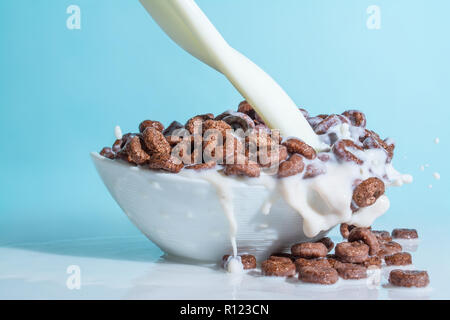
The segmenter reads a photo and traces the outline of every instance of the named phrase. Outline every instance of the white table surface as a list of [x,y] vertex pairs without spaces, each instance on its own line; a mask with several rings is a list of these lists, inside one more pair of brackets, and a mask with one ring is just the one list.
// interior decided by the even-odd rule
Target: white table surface
[[[383,268],[380,273],[373,273],[368,280],[340,280],[337,284],[330,286],[311,285],[303,283],[294,278],[288,279],[282,278],[262,277],[257,269],[241,275],[229,275],[215,265],[199,265],[162,258],[160,250],[143,236],[83,239],[40,243],[4,244],[0,246],[0,299],[446,299],[450,298],[449,257],[447,247],[446,254],[436,255],[443,250],[439,237],[423,239],[418,242],[410,241],[402,242],[405,249],[413,254],[414,267],[428,270],[432,282],[426,289],[413,289],[393,288],[386,283],[389,269]],[[71,265],[79,266],[81,274],[81,289],[69,289],[66,284],[69,275],[66,268]]]

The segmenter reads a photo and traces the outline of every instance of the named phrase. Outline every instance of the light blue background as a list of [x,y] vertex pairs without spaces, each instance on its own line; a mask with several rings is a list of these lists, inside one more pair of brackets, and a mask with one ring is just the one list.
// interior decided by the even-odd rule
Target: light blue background
[[[241,98],[224,77],[179,49],[156,25],[136,0],[1,0],[0,5],[0,133],[2,143],[0,162],[0,244],[91,237],[124,236],[139,234],[109,195],[94,169],[88,154],[114,142],[113,129],[118,123],[125,132],[134,131],[142,119],[159,119],[167,125],[173,119],[184,121],[192,115],[208,112],[218,113],[226,109],[236,107]],[[228,41],[273,76],[297,103],[313,113],[341,112],[348,108],[361,108],[368,117],[369,127],[398,141],[394,163],[399,170],[415,175],[414,185],[389,190],[393,208],[377,224],[388,229],[397,226],[414,227],[431,236],[436,232],[445,233],[450,224],[449,178],[450,61],[449,21],[450,1],[440,0],[199,0],[199,4]],[[81,30],[68,30],[66,9],[71,3],[81,6]],[[381,7],[381,30],[368,30],[366,8],[373,3]],[[439,172],[443,178],[439,181],[433,179],[432,172]],[[418,169],[423,164],[430,164],[424,172]],[[440,137],[440,144],[434,144],[434,137]]]

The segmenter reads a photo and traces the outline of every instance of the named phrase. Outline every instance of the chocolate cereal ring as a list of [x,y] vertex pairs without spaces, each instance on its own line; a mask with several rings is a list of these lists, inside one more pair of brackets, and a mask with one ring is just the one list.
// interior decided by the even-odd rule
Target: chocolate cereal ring
[[365,180],[358,185],[354,190],[352,199],[358,207],[366,207],[374,204],[379,197],[385,193],[385,187],[384,182],[379,179],[375,177],[372,177]]
[[169,143],[164,136],[160,131],[152,127],[147,127],[142,134],[143,141],[150,155],[152,161],[164,161],[169,159],[170,157],[171,148]]
[[301,156],[297,154],[293,154],[288,160],[281,162],[279,168],[278,173],[278,177],[282,178],[292,176],[301,173],[304,169],[304,164],[303,160]]
[[191,134],[197,134],[202,132],[194,132],[199,129],[197,129],[204,121],[213,119],[214,117],[214,115],[210,113],[206,114],[200,115],[198,115],[191,118],[186,122],[185,127]]
[[385,140],[382,140],[378,134],[374,132],[369,130],[365,130],[365,132],[364,136],[360,138],[360,142],[362,140],[363,145],[364,149],[383,149],[386,153],[387,157],[386,158],[386,163],[390,163],[394,155],[395,143],[389,143],[389,139]]
[[244,100],[244,101],[241,102],[238,107],[238,112],[240,112],[248,115],[250,118],[254,120],[255,124],[263,124],[264,126],[264,122],[262,119],[256,112],[253,108],[248,102]]
[[367,278],[367,271],[366,267],[361,265],[350,263],[341,263],[336,266],[336,271],[338,272],[339,276],[346,280],[351,279],[360,279]]
[[380,251],[376,254],[381,257],[382,257],[396,253],[401,252],[403,248],[402,247],[400,244],[394,241],[390,241],[384,242],[386,241],[381,241],[380,244]]
[[399,229],[394,229],[392,232],[392,238],[399,239],[417,239],[418,237],[418,235],[417,230],[413,229],[397,228]]
[[269,258],[270,259],[275,258],[273,259],[282,258],[288,258],[293,262],[298,258],[289,253],[281,252],[274,252],[276,253],[272,253]]
[[352,148],[358,150],[362,151],[363,149],[351,140],[346,139],[342,139],[337,141],[333,144],[332,149],[333,152],[339,160],[343,161],[354,162],[359,165],[363,165],[363,161],[354,154],[348,150]]
[[327,249],[328,253],[329,252],[334,248],[334,242],[330,239],[332,238],[326,237],[324,237],[320,239],[321,240],[315,241],[319,243],[319,242],[325,245]]
[[347,239],[351,230],[355,228],[357,226],[349,225],[346,223],[342,223],[340,226],[340,232],[343,238]]
[[117,139],[112,146],[112,150],[114,153],[118,153],[122,148],[124,146],[123,144],[123,140],[121,139]]
[[282,254],[274,255],[274,254],[270,256],[268,260],[271,260],[279,262],[283,262],[288,263],[289,261],[294,262],[296,259],[293,255],[289,254]]
[[344,262],[353,263],[363,263],[368,258],[369,248],[366,244],[359,242],[344,242],[337,244],[335,248],[335,252],[337,257]]
[[316,152],[313,147],[300,140],[295,138],[291,138],[282,143],[287,149],[288,153],[297,153],[303,156],[307,159],[311,160],[315,159],[317,155]]
[[[258,164],[262,167],[268,168],[269,167],[276,166],[278,167],[280,163],[287,159],[288,155],[286,148],[283,146],[275,146],[275,144],[273,150],[269,149],[268,150],[264,150],[260,149],[260,150],[256,152]],[[250,155],[250,151],[246,148],[246,152]]]
[[139,132],[142,133],[148,127],[152,127],[156,129],[161,132],[164,130],[164,127],[162,123],[158,121],[149,120],[145,120],[139,124]]
[[325,259],[326,259],[330,266],[336,269],[339,264],[343,263],[340,259],[336,254],[328,254]]
[[395,266],[402,265],[408,265],[412,264],[412,259],[411,254],[410,254],[406,252],[399,252],[391,255],[387,255],[384,257],[386,265],[390,266],[393,265],[397,265]]
[[299,280],[304,282],[321,284],[328,285],[335,284],[338,280],[338,274],[336,270],[330,267],[318,267],[306,266],[299,269]]
[[353,126],[362,127],[363,129],[366,125],[366,119],[365,114],[360,111],[356,110],[348,110],[344,112],[343,111],[342,115],[348,118]]
[[295,244],[291,247],[291,251],[293,255],[303,258],[317,258],[324,257],[327,255],[328,251],[326,246],[322,243],[318,243],[304,242],[306,243],[301,243]]
[[319,117],[315,116],[317,117],[308,117],[307,120],[311,127],[313,128],[319,124],[319,123],[323,121],[323,119]]
[[376,256],[372,256],[370,257],[361,264],[368,268],[381,268],[382,263],[382,259],[380,257]]
[[291,277],[295,275],[296,271],[295,265],[289,258],[279,257],[270,257],[270,259],[262,262],[261,267],[262,274],[268,276]]
[[327,259],[313,259],[297,258],[294,263],[296,267],[296,270],[298,271],[301,269],[300,268],[308,266],[317,267],[329,267],[331,266]]
[[100,156],[101,155],[105,157],[110,159],[114,159],[115,157],[115,152],[113,152],[112,148],[108,147],[104,147],[100,152]]
[[184,165],[183,164],[179,159],[172,156],[168,156],[170,157],[166,160],[158,159],[151,160],[148,165],[149,169],[159,170],[163,170],[172,173],[176,173],[180,172]]
[[245,132],[250,129],[251,129],[255,128],[255,124],[251,117],[246,114],[241,112],[227,111],[220,115],[215,118],[217,120],[221,120],[225,122],[229,125],[230,125],[233,130],[241,129]]
[[396,286],[405,287],[426,287],[429,283],[429,277],[427,271],[411,270],[404,270],[396,269],[391,271],[389,277],[389,281],[392,285]]
[[372,233],[376,236],[378,240],[388,241],[392,241],[392,238],[389,232],[388,231],[380,230],[373,230]]
[[209,131],[207,135],[209,136],[210,134],[219,133],[221,134],[223,139],[227,138],[226,137],[227,131],[232,129],[230,125],[224,121],[220,120],[215,120],[207,119],[209,120],[205,120],[202,124],[202,131],[204,135],[206,133],[205,132]]
[[150,158],[150,157],[143,149],[141,143],[141,139],[137,136],[135,136],[129,140],[128,141],[125,146],[126,152],[128,156],[127,159],[130,162],[134,163],[138,165],[141,165],[147,162]]
[[247,163],[249,164],[232,164],[226,165],[224,170],[224,174],[228,176],[233,175],[241,176],[254,177],[259,177],[260,175],[260,169],[259,165],[251,163]]
[[344,123],[350,123],[350,122],[345,116],[333,114],[328,116],[315,126],[314,129],[315,133],[319,135],[327,133],[329,129],[337,125]]
[[351,242],[357,241],[361,241],[365,243],[369,246],[369,254],[372,255],[376,255],[380,249],[380,245],[376,236],[369,230],[370,229],[357,227],[357,228],[352,229],[348,236],[348,241]]

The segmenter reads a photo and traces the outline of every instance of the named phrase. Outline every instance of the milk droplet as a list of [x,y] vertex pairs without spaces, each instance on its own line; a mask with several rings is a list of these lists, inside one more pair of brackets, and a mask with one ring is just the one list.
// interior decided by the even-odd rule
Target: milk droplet
[[436,143],[434,144],[439,144],[440,140],[439,137],[436,137],[434,141]]
[[118,138],[119,140],[122,139],[122,131],[120,127],[121,126],[115,126],[114,130],[114,134],[117,140]]
[[436,180],[440,180],[440,174],[436,172],[434,174],[433,172],[433,176]]
[[409,184],[413,182],[413,178],[412,175],[407,174],[403,174],[402,177],[403,182]]
[[431,184],[427,186],[429,187],[427,188],[432,189],[433,186]]

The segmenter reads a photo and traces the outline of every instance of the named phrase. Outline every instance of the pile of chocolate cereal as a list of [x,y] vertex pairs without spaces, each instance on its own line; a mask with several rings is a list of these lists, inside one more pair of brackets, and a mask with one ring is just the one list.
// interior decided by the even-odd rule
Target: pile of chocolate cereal
[[[401,245],[392,239],[417,239],[418,235],[416,229],[394,229],[391,234],[386,231],[377,231],[341,223],[340,231],[342,236],[346,240],[335,245],[330,238],[325,237],[316,242],[309,242],[294,244],[290,253],[274,253],[266,260],[261,263],[261,273],[266,276],[293,277],[298,273],[298,279],[303,282],[326,285],[335,284],[339,278],[346,280],[368,278],[368,269],[378,269],[382,267],[383,260],[386,266],[407,266],[412,264],[412,257],[410,253],[404,252]],[[429,277],[426,271],[417,270],[395,269],[390,271],[389,278],[389,283],[394,286],[403,287],[426,287],[429,283]],[[254,269],[258,266],[255,257],[251,255],[240,255],[245,270]],[[224,255],[223,264],[228,261],[230,255]],[[334,249],[334,253],[330,252]]]
[[[201,170],[212,169],[219,165],[224,175],[235,176],[259,177],[262,171],[271,172],[281,178],[298,175],[303,179],[311,179],[326,173],[327,169],[325,163],[328,161],[351,162],[361,166],[364,162],[355,152],[378,148],[386,153],[386,164],[391,162],[395,146],[389,138],[384,140],[373,131],[366,129],[366,117],[361,111],[351,110],[338,114],[310,116],[305,109],[299,108],[313,129],[330,148],[318,153],[313,148],[298,138],[283,139],[277,130],[271,130],[254,110],[245,100],[239,104],[237,111],[226,111],[216,117],[212,114],[198,115],[189,119],[184,125],[174,120],[166,129],[160,121],[146,120],[139,124],[139,133],[127,133],[113,143],[112,147],[105,147],[99,152],[102,156],[153,170],[160,170],[172,173],[179,173],[182,169]],[[354,213],[360,208],[372,205],[385,191],[384,176],[375,176],[363,181],[359,180],[355,181],[351,207]],[[336,126],[346,124],[353,133],[357,132],[356,137],[349,139],[339,139],[334,130]]]

